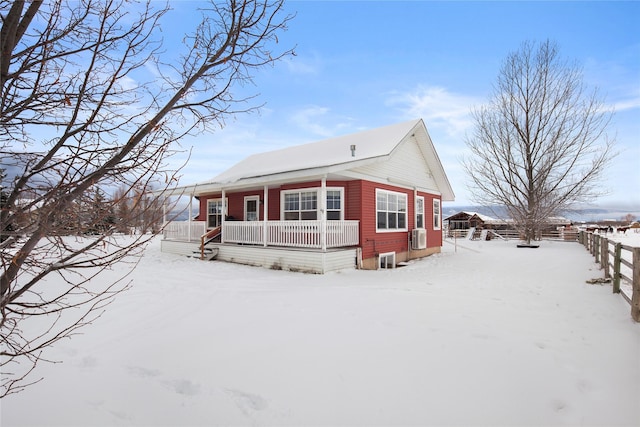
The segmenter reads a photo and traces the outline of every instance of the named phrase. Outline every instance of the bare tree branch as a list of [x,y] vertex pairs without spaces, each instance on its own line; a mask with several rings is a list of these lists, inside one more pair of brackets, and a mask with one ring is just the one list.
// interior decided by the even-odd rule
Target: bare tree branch
[[[171,8],[152,1],[134,2],[122,0],[34,1],[0,0],[0,162],[13,171],[11,182],[5,188],[0,215],[0,242],[2,246],[0,278],[0,329],[2,333],[0,396],[24,389],[29,374],[47,347],[93,321],[128,284],[120,276],[99,290],[91,279],[109,272],[114,264],[135,263],[140,250],[158,230],[160,207],[147,191],[175,184],[176,170],[167,167],[167,159],[179,149],[175,145],[182,137],[212,130],[234,115],[256,110],[255,94],[239,95],[257,71],[293,53],[293,49],[279,48],[277,35],[285,30],[292,16],[283,14],[283,0],[243,0],[211,1],[201,11],[202,21],[185,36],[182,57],[167,57],[157,31]],[[56,318],[38,334],[25,327],[31,318]],[[67,284],[54,292],[42,285],[54,274]],[[137,230],[137,236],[127,236],[130,230]],[[154,68],[155,74],[149,77],[148,68]]]
[[589,202],[605,193],[601,180],[611,159],[615,156],[613,140],[609,139],[607,131],[613,112],[606,109],[596,90],[589,93],[582,82],[581,68],[560,59],[557,46],[547,41],[538,45],[530,42],[524,43],[520,50],[509,55],[504,62],[496,83],[493,96],[486,105],[476,109],[473,114],[476,124],[474,133],[466,141],[471,153],[463,162],[472,184],[471,189],[476,202],[489,206],[504,206],[528,242],[535,238],[536,233],[549,217],[560,214],[578,202]]

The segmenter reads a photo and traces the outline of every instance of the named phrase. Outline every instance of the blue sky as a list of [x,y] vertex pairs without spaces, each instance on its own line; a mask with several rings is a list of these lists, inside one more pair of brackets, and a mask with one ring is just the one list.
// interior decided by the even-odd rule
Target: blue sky
[[[184,141],[184,147],[194,146],[191,159],[182,172],[181,185],[209,179],[250,154],[350,133],[416,118],[423,118],[456,194],[454,205],[468,204],[470,200],[460,159],[467,152],[463,137],[473,129],[469,111],[487,100],[503,59],[526,40],[539,41],[550,39],[558,44],[562,56],[578,62],[584,68],[584,82],[591,87],[598,87],[607,104],[615,107],[616,115],[609,131],[616,136],[620,155],[614,159],[605,185],[612,193],[597,204],[640,210],[640,2],[559,2],[289,1],[285,8],[297,15],[280,39],[282,46],[296,46],[297,55],[259,72],[255,79],[259,102],[267,103],[260,114],[242,115],[228,121],[224,129]],[[198,1],[180,1],[171,4],[183,15],[197,7]],[[186,31],[186,26],[169,31]]]

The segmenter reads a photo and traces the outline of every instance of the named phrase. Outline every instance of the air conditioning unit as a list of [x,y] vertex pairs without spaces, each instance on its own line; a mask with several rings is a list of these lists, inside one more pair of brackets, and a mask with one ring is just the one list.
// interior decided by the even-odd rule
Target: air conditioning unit
[[411,244],[413,250],[420,249],[426,249],[427,245],[426,229],[413,229],[412,232]]

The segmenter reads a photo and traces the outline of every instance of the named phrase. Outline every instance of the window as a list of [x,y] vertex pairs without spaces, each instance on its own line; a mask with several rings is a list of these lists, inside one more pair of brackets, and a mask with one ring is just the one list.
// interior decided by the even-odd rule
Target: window
[[416,218],[415,227],[418,228],[425,228],[424,215],[424,197],[420,196],[416,196],[415,207],[415,212]]
[[440,200],[438,199],[434,199],[433,202],[433,226],[434,230],[439,230],[441,227],[441,215]]
[[[318,199],[319,189],[315,188],[314,189],[296,190],[283,192],[282,213],[281,217],[285,220],[315,220],[320,219]],[[333,188],[326,191],[326,210],[327,220],[339,220],[343,219],[343,188]]]
[[207,228],[214,228],[219,227],[222,223],[222,199],[208,199],[207,202]]
[[317,191],[301,191],[299,192],[288,192],[284,194],[284,220],[313,220],[317,219]]
[[406,218],[407,210],[407,198],[406,194],[393,192],[382,190],[376,190],[376,203],[377,225],[377,231],[384,231],[388,230],[395,231],[407,231],[407,226]]
[[390,253],[386,253],[380,254],[379,259],[379,269],[391,269],[396,267],[395,260],[395,252],[388,252]]
[[259,205],[260,201],[259,196],[247,196],[244,200],[245,209],[244,216],[244,221],[255,221],[259,220]]
[[327,220],[341,220],[342,215],[341,192],[340,190],[327,190],[326,203]]

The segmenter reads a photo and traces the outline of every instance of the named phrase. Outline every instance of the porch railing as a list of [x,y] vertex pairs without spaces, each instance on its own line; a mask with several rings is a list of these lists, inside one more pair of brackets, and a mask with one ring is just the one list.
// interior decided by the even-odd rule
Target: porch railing
[[[266,246],[274,246],[308,248],[322,248],[322,221],[267,221]],[[264,231],[265,223],[261,221],[253,221],[243,222],[229,221],[224,224],[223,231],[224,241],[231,243],[256,244],[264,244]],[[359,245],[359,221],[331,221],[326,221],[326,247],[329,248]]]
[[[315,221],[266,221],[266,246],[273,246],[307,248],[323,248],[322,233],[323,222]],[[258,245],[264,245],[265,227],[265,221],[225,221],[222,234],[225,243],[236,243]],[[325,244],[326,248],[356,246],[359,242],[359,221],[338,221],[330,220],[326,222]],[[202,221],[171,222],[166,224],[163,231],[164,239],[186,241],[199,241],[200,237],[206,232],[206,223]]]
[[335,221],[331,220],[326,222],[327,226],[327,231],[326,235],[327,239],[327,248],[335,247],[354,246],[359,244],[359,221]]
[[163,231],[163,238],[166,240],[189,241],[199,242],[201,237],[206,231],[206,221],[172,221],[165,224]]

